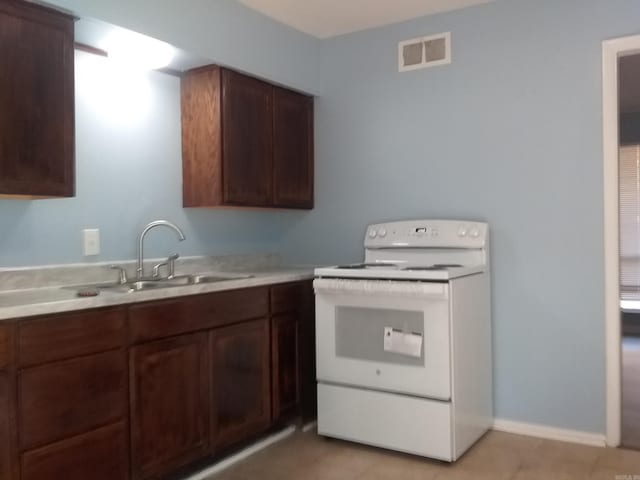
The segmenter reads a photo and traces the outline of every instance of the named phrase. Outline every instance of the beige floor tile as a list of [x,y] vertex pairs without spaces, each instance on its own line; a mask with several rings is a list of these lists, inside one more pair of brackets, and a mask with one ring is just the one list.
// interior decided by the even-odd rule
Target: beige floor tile
[[452,469],[448,472],[442,472],[437,475],[434,480],[510,480],[514,475],[510,473],[501,473],[493,472],[493,473],[469,471],[460,469]]
[[620,475],[625,475],[625,472],[619,469],[601,468],[596,468],[588,477],[589,480],[616,480],[620,478]]
[[491,432],[483,438],[457,462],[451,464],[343,441],[323,438],[311,433],[298,433],[215,476],[210,480],[538,480],[617,480],[616,475],[640,475],[640,452],[618,449],[603,449],[496,432]]
[[582,463],[592,468],[595,464],[599,457],[603,452],[603,448],[564,442],[549,440],[543,440],[539,446],[535,449],[536,455],[549,462],[567,462]]
[[478,445],[483,445],[492,446],[509,450],[515,450],[519,452],[526,453],[534,450],[542,444],[543,440],[539,438],[496,431],[489,431],[486,435],[479,440]]
[[524,471],[524,470],[516,473],[512,478],[512,480],[584,480],[588,478],[588,474],[564,473],[560,472],[538,471]]
[[479,473],[512,475],[519,469],[522,464],[522,455],[515,451],[497,447],[490,444],[481,443],[476,445],[466,453],[453,465],[455,470],[461,470]]
[[389,455],[381,461],[376,463],[359,476],[358,480],[433,480],[440,473],[448,471],[450,468],[449,464],[436,461],[403,455]]
[[640,475],[640,451],[624,449],[618,449],[608,448],[603,450],[597,462],[597,467],[602,467],[606,468],[619,469],[628,474],[636,475]]
[[320,472],[323,470],[332,471],[349,472],[352,476],[356,476],[360,475],[371,467],[384,461],[386,455],[383,451],[371,448],[354,447],[350,445],[344,445],[342,449],[325,454],[308,466],[314,472]]

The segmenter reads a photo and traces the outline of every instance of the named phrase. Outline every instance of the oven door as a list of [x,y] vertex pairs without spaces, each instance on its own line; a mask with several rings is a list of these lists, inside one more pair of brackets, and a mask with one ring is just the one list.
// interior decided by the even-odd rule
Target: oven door
[[393,392],[443,400],[451,399],[450,356],[449,288],[447,283],[319,278],[314,281],[316,308],[317,378],[319,382]]

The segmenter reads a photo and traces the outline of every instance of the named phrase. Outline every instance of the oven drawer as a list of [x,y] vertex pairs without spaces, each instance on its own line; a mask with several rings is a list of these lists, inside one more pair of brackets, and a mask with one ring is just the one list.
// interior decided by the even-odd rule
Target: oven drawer
[[[415,282],[394,282],[356,281],[343,290],[330,290],[331,283],[316,280],[316,317],[317,373],[318,381],[426,397],[445,401],[451,399],[451,378],[449,302],[448,284],[443,283],[419,285]],[[404,349],[403,345],[413,344],[414,349]],[[392,344],[387,337],[390,333],[394,336]],[[385,295],[382,290],[390,287]]]
[[447,461],[453,461],[451,403],[374,391],[318,383],[318,434],[324,435],[368,444]]

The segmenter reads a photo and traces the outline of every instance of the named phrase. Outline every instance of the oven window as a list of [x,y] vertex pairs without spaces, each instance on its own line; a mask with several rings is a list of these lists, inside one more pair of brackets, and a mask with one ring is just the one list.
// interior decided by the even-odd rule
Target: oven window
[[[420,311],[391,310],[356,307],[338,306],[335,310],[335,342],[336,356],[391,364],[424,366],[424,312]],[[419,358],[399,353],[384,351],[384,337],[386,328],[392,328],[401,332],[418,334],[422,336],[422,344]]]

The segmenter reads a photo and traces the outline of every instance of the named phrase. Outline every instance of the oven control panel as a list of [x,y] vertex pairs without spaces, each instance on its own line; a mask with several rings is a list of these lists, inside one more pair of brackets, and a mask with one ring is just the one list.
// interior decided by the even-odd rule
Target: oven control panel
[[416,220],[370,225],[367,229],[364,245],[368,248],[388,248],[392,247],[405,248],[417,247],[466,248],[480,249],[485,247],[488,237],[488,225],[483,222],[451,220]]

